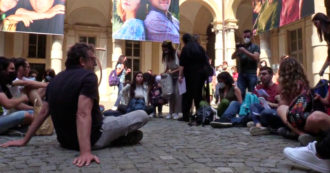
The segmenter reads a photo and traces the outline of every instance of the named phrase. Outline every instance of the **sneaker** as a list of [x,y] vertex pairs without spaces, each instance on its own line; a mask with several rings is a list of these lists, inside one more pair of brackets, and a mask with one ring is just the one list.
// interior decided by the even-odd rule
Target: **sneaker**
[[165,118],[167,119],[171,119],[172,117],[171,113],[170,115],[169,113]]
[[173,119],[176,120],[180,119],[179,118],[179,115],[176,113],[173,114]]
[[255,126],[251,127],[249,131],[252,136],[266,135],[271,133],[270,132],[266,127],[253,127]]
[[18,136],[22,137],[26,134],[25,133],[19,130],[11,129],[12,130],[8,130],[6,133],[6,135],[11,136]]
[[122,136],[117,139],[111,143],[113,144],[111,145],[117,146],[134,145],[138,143],[142,140],[143,136],[143,132],[139,130],[136,130],[130,133],[125,136]]
[[219,120],[221,119],[216,119],[218,120],[213,121],[210,123],[211,127],[216,128],[222,128],[231,127],[234,125],[230,122],[224,122]]
[[285,138],[296,140],[298,137],[299,136],[286,127],[282,127],[278,129],[277,128],[277,133],[281,136],[283,136]]
[[330,160],[321,159],[317,157],[315,147],[316,141],[309,143],[307,146],[303,147],[299,147],[295,148],[287,147],[283,150],[284,155],[289,159],[299,164],[312,169],[319,172],[325,173],[329,173],[330,171]]
[[308,144],[309,143],[317,140],[316,139],[314,136],[307,134],[301,134],[303,135],[299,135],[298,140],[301,146],[307,146]]
[[110,109],[113,110],[117,110],[119,108],[116,106],[114,106]]
[[255,125],[253,121],[249,121],[247,124],[247,126],[250,130],[250,128],[255,126]]

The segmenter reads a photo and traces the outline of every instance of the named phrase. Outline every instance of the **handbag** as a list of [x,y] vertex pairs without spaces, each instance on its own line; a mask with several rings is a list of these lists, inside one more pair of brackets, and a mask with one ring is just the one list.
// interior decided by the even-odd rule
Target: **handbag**
[[163,98],[167,98],[171,95],[173,94],[173,81],[171,75],[170,75],[166,73],[162,74],[161,73],[161,78],[160,82],[162,89],[162,96]]

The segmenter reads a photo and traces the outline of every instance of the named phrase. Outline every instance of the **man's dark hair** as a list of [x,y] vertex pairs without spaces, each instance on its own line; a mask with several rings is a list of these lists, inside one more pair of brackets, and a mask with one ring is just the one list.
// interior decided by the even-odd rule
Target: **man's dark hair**
[[252,36],[252,31],[249,29],[247,29],[242,32],[244,33],[250,33]]
[[18,69],[18,68],[22,66],[23,67],[27,66],[26,65],[26,59],[21,57],[17,58],[16,57],[13,61],[15,66],[16,72]]
[[272,68],[265,66],[266,67],[261,67],[260,70],[260,72],[265,70],[271,75],[273,75],[273,71]]
[[75,45],[71,47],[67,54],[67,59],[65,63],[66,68],[72,67],[73,66],[80,65],[80,58],[81,58],[85,61],[86,61],[90,58],[88,54],[88,51],[90,51],[94,53],[94,47],[85,43],[76,43]]

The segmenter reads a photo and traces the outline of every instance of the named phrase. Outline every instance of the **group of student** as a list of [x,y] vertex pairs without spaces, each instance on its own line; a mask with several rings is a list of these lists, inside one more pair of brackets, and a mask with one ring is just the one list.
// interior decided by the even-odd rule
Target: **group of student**
[[35,114],[34,110],[41,106],[42,102],[42,99],[45,95],[45,89],[50,81],[55,77],[55,72],[50,69],[46,71],[43,82],[36,81],[35,71],[30,70],[30,65],[25,58],[13,58],[9,59],[4,57],[0,57],[1,78],[0,97],[0,135],[5,133],[15,135],[19,135],[23,134],[26,130],[26,125],[29,125],[32,121]]

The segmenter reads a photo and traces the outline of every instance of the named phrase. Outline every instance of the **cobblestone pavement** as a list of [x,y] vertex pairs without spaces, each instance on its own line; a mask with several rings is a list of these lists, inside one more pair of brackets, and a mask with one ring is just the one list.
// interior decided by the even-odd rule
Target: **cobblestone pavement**
[[[72,151],[60,148],[56,140],[56,136],[44,137],[34,137],[26,147],[18,148],[0,148],[0,173],[21,172],[66,172],[71,173],[80,172],[84,173],[103,172],[118,172],[133,173],[138,172],[149,173],[165,173],[176,172],[191,173],[195,172],[202,173],[215,172],[213,173],[234,172],[240,173],[249,172],[276,172],[280,173],[291,172],[312,172],[309,170],[297,165],[285,158],[282,151],[285,146],[298,146],[298,142],[285,139],[278,136],[262,136],[256,137],[250,136],[246,128],[238,128],[214,129],[209,126],[202,127],[198,126],[191,127],[182,122],[172,120],[158,119],[152,119],[142,130],[144,133],[144,138],[138,145],[126,147],[113,147],[92,152],[101,158],[101,164],[92,163],[89,167],[81,168],[75,167],[72,163],[74,157],[78,155],[78,151]],[[11,139],[15,139],[18,137],[8,137],[0,136],[0,144]]]

